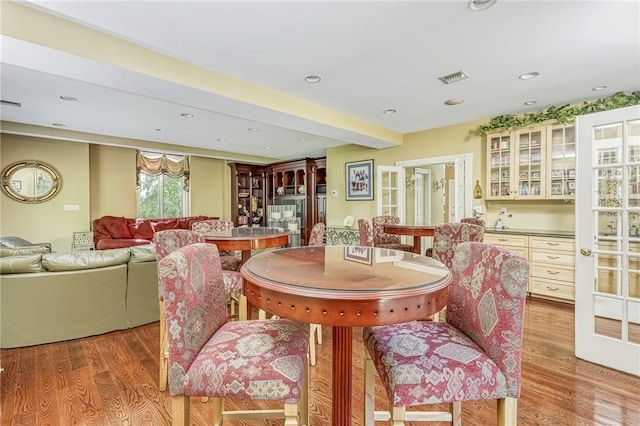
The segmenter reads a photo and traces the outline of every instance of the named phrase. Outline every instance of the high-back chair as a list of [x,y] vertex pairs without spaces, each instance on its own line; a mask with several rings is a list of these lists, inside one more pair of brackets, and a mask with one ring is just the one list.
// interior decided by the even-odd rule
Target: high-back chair
[[[168,335],[169,361],[169,387],[172,403],[172,426],[190,425],[190,396],[206,396],[214,399],[213,424],[220,426],[225,419],[285,418],[284,425],[308,424],[307,392],[308,378],[308,330],[302,323],[286,319],[243,321],[229,321],[225,303],[227,295],[223,280],[219,254],[216,245],[197,243],[175,251],[158,262],[159,293],[165,302],[164,311],[172,332]],[[250,400],[275,400],[284,402],[284,408],[279,410],[224,411],[224,400],[228,398]]]
[[[316,349],[315,345],[316,339],[318,344],[322,344],[322,328],[320,324],[310,324],[309,351],[310,364],[315,367],[316,363]],[[324,235],[326,227],[324,223],[316,223],[311,230],[308,246],[324,246]]]
[[[185,246],[196,243],[205,243],[204,239],[199,233],[189,230],[176,229],[172,230],[159,231],[154,233],[154,243],[156,254],[156,260],[159,261],[174,251]],[[164,302],[161,294],[159,294],[160,312],[160,321],[159,325],[160,339],[160,356],[159,387],[160,391],[166,391],[168,370],[167,329],[164,313]],[[228,271],[224,271],[222,276],[227,294],[228,302],[231,302],[233,296],[240,292],[243,283],[242,277],[238,272]]]
[[[234,225],[233,221],[214,219],[209,220],[203,220],[192,223],[192,230],[201,234],[206,234],[213,231],[224,231],[234,229]],[[233,250],[220,250],[220,254],[223,270],[239,271],[241,263]]]
[[447,223],[435,226],[434,231],[434,235],[432,257],[441,262],[451,269],[456,248],[459,243],[473,241],[482,243],[484,235],[484,227],[468,223],[457,223]]
[[[365,356],[365,426],[373,426],[375,420],[387,420],[395,426],[404,425],[405,420],[418,421],[449,421],[456,425],[461,425],[461,401],[498,399],[497,425],[517,425],[516,409],[521,385],[521,357],[524,313],[529,267],[527,260],[506,249],[489,244],[468,241],[457,246],[453,262],[446,322],[418,321],[392,325],[364,328]],[[386,390],[391,411],[374,411],[375,377],[376,369]],[[449,412],[407,412],[406,407],[437,403],[451,403]]]
[[390,216],[377,216],[372,218],[373,236],[373,246],[378,247],[401,250],[412,252],[413,250],[413,246],[408,244],[402,244],[400,235],[391,234],[384,232],[384,225],[399,224],[400,222],[400,218],[396,216]]
[[468,223],[480,226],[485,227],[485,221],[482,219],[475,217],[466,217],[468,218],[463,218],[459,221],[462,223]]
[[364,219],[358,219],[358,226],[360,242],[360,246],[371,247],[373,246],[373,231],[370,224],[368,220]]

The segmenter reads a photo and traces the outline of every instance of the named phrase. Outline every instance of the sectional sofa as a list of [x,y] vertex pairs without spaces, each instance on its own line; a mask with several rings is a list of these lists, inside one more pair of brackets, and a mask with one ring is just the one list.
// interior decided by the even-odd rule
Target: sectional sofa
[[0,347],[9,348],[34,345],[78,338],[129,328],[159,320],[159,312],[155,250],[151,244],[117,249],[55,253],[27,252],[23,249],[17,249],[13,254],[5,248],[0,259]]

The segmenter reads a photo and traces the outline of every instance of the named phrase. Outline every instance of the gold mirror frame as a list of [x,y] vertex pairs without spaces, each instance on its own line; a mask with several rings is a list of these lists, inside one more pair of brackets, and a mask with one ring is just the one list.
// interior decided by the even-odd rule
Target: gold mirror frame
[[[57,195],[61,188],[62,184],[61,176],[55,168],[43,162],[35,160],[28,160],[11,163],[2,170],[2,190],[8,197],[16,201],[24,203],[32,204],[45,202]],[[33,177],[32,182],[24,182],[24,180],[15,178],[25,173],[29,174],[29,169],[33,169],[32,173]]]

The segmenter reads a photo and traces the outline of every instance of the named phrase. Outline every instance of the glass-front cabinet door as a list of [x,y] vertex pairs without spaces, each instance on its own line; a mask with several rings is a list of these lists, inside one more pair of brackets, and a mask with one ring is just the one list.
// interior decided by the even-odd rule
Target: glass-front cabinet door
[[560,126],[549,126],[547,135],[548,141],[546,198],[553,199],[574,199],[576,190],[576,133],[574,125],[568,126],[558,125]]
[[515,149],[517,149],[516,164],[514,168],[515,174],[513,181],[517,183],[514,193],[514,198],[519,199],[536,199],[545,198],[544,186],[546,171],[543,166],[543,161],[545,153],[545,134],[544,129],[536,129],[532,130],[520,130],[515,133]]
[[488,148],[489,170],[487,186],[489,189],[486,199],[503,199],[512,197],[511,171],[513,155],[511,140],[512,138],[510,132],[488,135]]

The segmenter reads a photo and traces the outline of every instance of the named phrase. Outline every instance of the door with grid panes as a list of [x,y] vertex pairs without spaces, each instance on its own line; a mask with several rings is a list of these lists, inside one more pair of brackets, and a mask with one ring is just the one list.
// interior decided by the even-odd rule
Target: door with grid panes
[[547,160],[546,199],[574,199],[576,191],[576,131],[574,125],[557,125],[547,127]]
[[518,199],[541,199],[545,197],[544,184],[546,175],[546,171],[543,166],[546,152],[546,136],[544,127],[535,129],[523,129],[515,132],[514,150],[516,153],[514,160],[514,170],[512,182],[513,188],[513,198]]
[[512,198],[512,183],[511,185],[513,156],[512,145],[512,134],[509,132],[488,135],[488,155],[489,167],[486,200]]
[[576,286],[575,349],[577,357],[631,374],[640,375],[640,254],[638,250],[640,243],[640,105],[578,117],[576,126],[578,138],[576,180],[581,183],[576,193],[576,245],[579,251],[576,257]]

